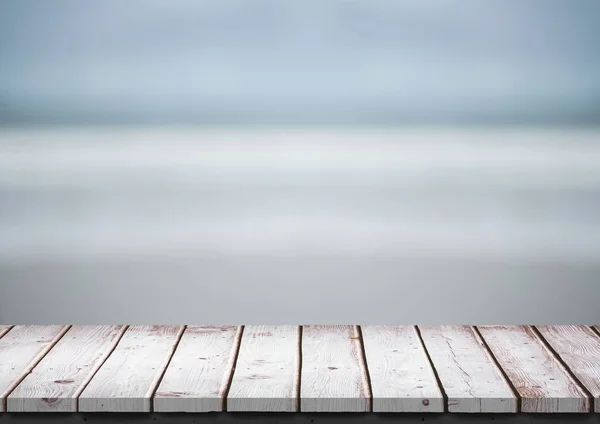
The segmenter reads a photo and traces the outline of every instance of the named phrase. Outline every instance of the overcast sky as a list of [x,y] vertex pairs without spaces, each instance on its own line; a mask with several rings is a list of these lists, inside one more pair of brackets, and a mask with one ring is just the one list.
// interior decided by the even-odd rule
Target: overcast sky
[[600,123],[600,0],[359,0],[141,0],[55,1],[0,0],[0,123],[134,123],[291,124],[516,123]]

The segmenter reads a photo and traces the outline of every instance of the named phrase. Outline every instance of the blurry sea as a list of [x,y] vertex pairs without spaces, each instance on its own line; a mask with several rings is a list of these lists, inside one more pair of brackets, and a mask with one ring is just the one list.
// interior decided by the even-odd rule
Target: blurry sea
[[0,131],[0,322],[39,323],[380,323],[384,324],[411,323],[597,323],[600,261],[600,133],[594,130],[560,129],[397,129],[311,130],[289,129],[252,130],[175,128],[130,129],[103,127]]
[[454,256],[473,255],[526,258],[553,257],[572,260],[599,260],[600,252],[600,133],[592,130],[376,130],[267,130],[135,129],[70,129],[0,131],[0,260],[15,261],[133,255],[241,254],[294,255],[426,255],[430,253]]

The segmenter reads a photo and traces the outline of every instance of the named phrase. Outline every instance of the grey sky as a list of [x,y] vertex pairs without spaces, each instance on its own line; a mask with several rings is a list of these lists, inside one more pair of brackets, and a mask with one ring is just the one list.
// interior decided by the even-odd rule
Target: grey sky
[[0,0],[0,123],[166,123],[175,122],[231,124],[246,123],[385,124],[424,123],[600,123],[600,2],[593,0],[442,0],[296,1],[278,0],[172,1],[146,0],[81,2],[74,0],[37,1],[29,0]]

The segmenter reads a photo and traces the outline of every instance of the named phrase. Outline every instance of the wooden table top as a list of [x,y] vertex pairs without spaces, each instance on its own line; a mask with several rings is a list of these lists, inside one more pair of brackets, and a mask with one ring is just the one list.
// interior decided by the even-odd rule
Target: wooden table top
[[0,412],[212,412],[216,411],[265,412],[327,412],[570,413],[600,412],[600,326],[569,325],[549,326],[456,326],[252,325],[248,326],[156,325],[45,325],[0,325]]

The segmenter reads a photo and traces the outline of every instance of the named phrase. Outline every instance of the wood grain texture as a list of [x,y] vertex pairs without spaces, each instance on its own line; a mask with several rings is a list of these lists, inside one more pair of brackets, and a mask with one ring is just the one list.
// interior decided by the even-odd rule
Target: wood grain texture
[[6,334],[13,326],[11,325],[0,325],[0,338]]
[[227,400],[227,411],[266,412],[296,412],[298,408],[298,397],[300,365],[300,326],[246,326],[242,338],[236,366]]
[[77,412],[77,398],[116,345],[127,326],[113,325],[103,326],[74,326],[69,329],[55,346],[50,350],[33,370],[16,388],[7,398],[7,411],[12,412]]
[[361,326],[367,366],[370,378],[373,401],[373,412],[444,412],[444,399],[424,348],[414,326],[368,326]]
[[79,412],[152,412],[152,397],[161,378],[168,364],[185,327],[181,326],[136,325],[128,328],[116,348],[95,375],[81,394],[79,398]]
[[25,326],[17,325],[8,332],[8,327],[0,340],[0,412],[6,411],[6,398],[12,391],[30,372],[33,368],[66,332],[70,326],[53,325],[47,326]]
[[472,327],[468,326],[418,326],[420,333],[448,399],[448,411],[454,413],[499,413],[518,412],[517,399],[510,386],[494,362],[492,357]]
[[594,398],[594,412],[600,412],[600,337],[590,327],[581,325],[558,325],[554,326],[536,326],[536,327],[545,340],[560,357],[564,363],[583,386],[589,391]]
[[203,326],[189,325],[183,335],[154,397],[154,412],[218,412],[224,410],[224,401],[234,367],[242,332],[242,326]]
[[362,353],[362,347],[357,326],[311,326],[303,326],[302,341],[301,400],[301,412],[369,412],[371,396],[365,363]]
[[531,327],[525,326],[480,326],[478,328],[493,354],[521,397],[521,411],[529,413],[559,413],[563,412],[580,413],[589,411],[591,402],[584,392],[571,377],[552,353],[547,349]]

